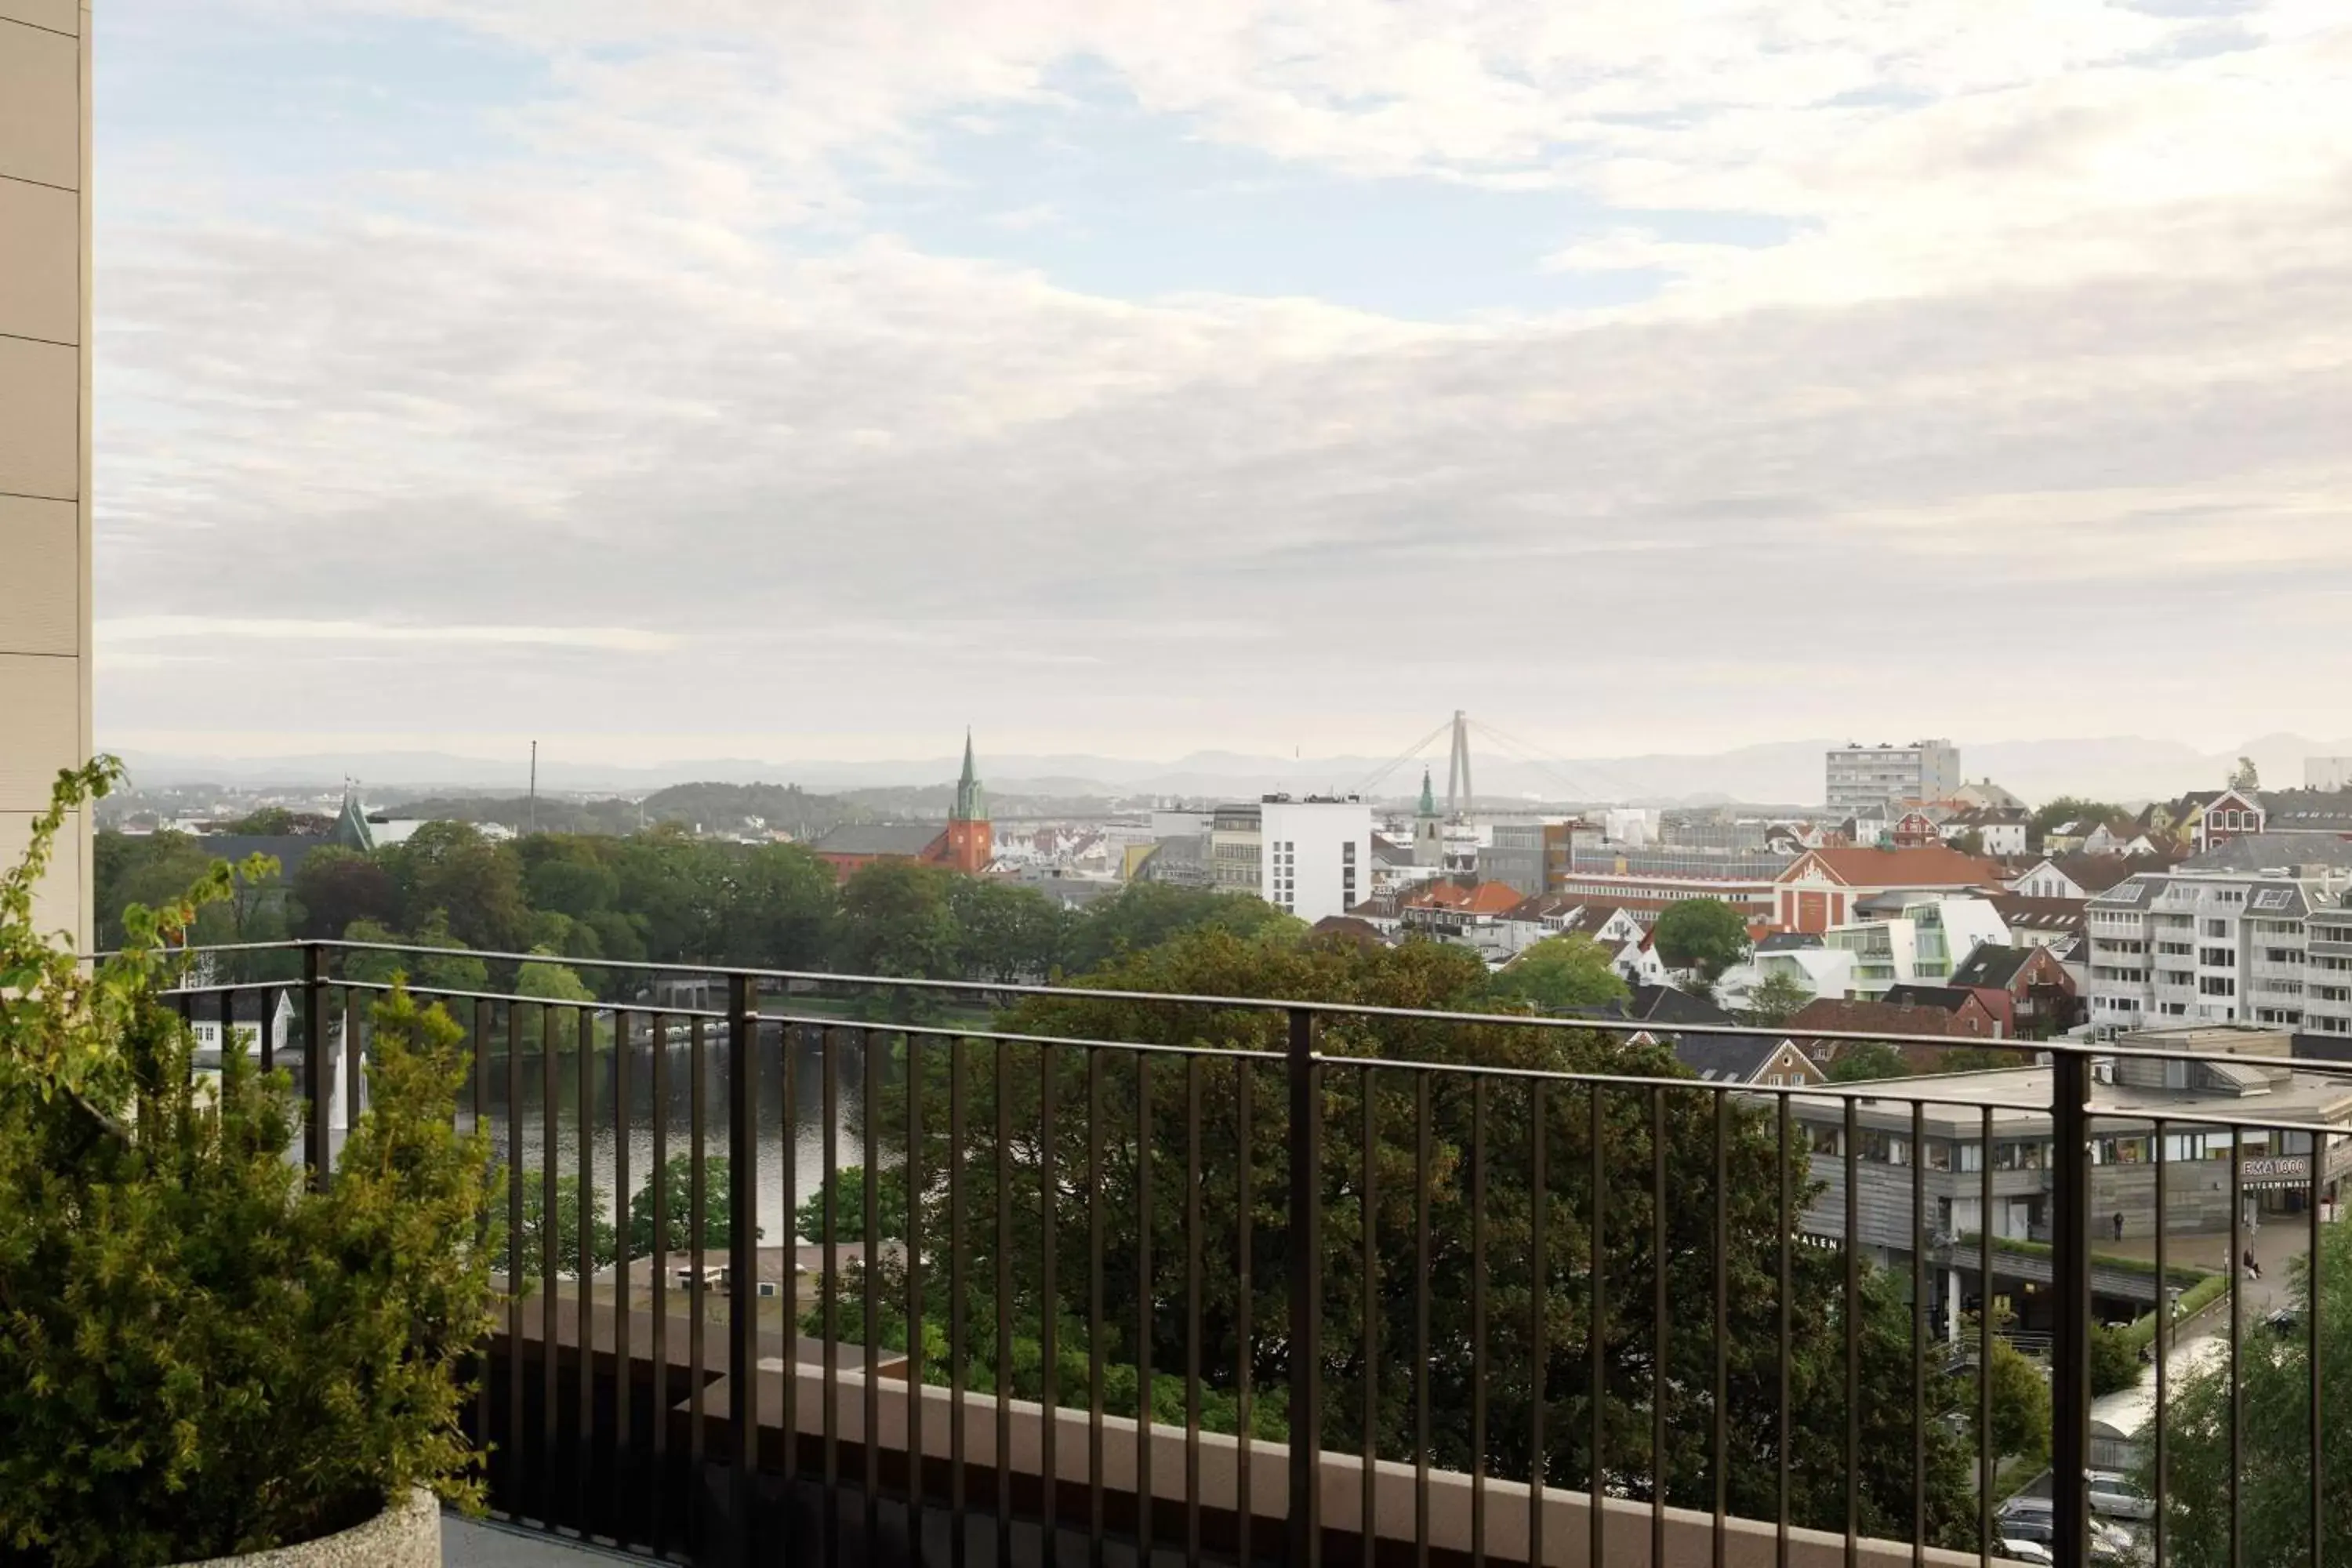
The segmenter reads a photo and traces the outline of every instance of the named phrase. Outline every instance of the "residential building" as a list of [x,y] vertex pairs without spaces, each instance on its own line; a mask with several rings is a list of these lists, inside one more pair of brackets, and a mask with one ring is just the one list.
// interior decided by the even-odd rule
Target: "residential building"
[[2027,855],[2030,816],[2022,807],[1995,806],[1970,806],[1956,813],[1941,823],[1941,836],[1947,843],[1955,843],[1971,834],[1976,835],[1979,853],[1987,857],[2004,859]]
[[1716,983],[1715,994],[1728,1007],[1743,1010],[1749,1005],[1755,988],[1768,978],[1780,975],[1801,988],[1811,996],[1841,998],[1851,994],[1854,956],[1852,951],[1827,947],[1821,937],[1782,933],[1758,943],[1748,961],[1727,971]]
[[1789,1088],[1816,1086],[1828,1081],[1824,1070],[1805,1054],[1792,1037],[1776,1030],[1727,1034],[1677,1034],[1673,1040],[1677,1061],[1703,1080]]
[[[90,574],[89,58],[86,4],[0,5],[0,865],[16,863],[60,772],[92,755]],[[91,835],[88,816],[78,813],[68,824],[33,910],[38,930],[66,932],[86,952],[90,944]]]
[[1992,895],[1988,900],[2010,931],[2012,946],[2049,947],[2062,952],[2085,934],[2088,899],[2045,898],[2012,893]]
[[2025,803],[2013,794],[1988,778],[1962,785],[1951,795],[1951,803],[1961,809],[1986,809],[2025,812]]
[[2066,1032],[2082,1020],[2077,983],[2048,946],[1980,943],[1951,972],[1949,985],[1973,994],[1989,1008],[2007,1037],[2043,1037]]
[[2011,892],[2035,898],[2083,901],[2152,868],[2122,854],[2066,853],[2044,856],[2027,869],[2009,879],[2005,885]]
[[2262,796],[2265,833],[2338,837],[2352,835],[2352,789],[2263,792]]
[[1402,889],[1443,874],[1438,868],[1421,865],[1411,844],[1402,844],[1376,833],[1371,845],[1372,859],[1371,892],[1376,895]]
[[1860,901],[1891,892],[1968,894],[2001,888],[2000,869],[1941,844],[1912,848],[1870,847],[1813,849],[1800,857],[1774,879],[1771,907],[1765,918],[1781,930],[1821,933],[1855,921]]
[[[2002,1040],[1996,1018],[1971,992],[1947,998],[1915,992],[1919,1000],[1905,1005],[1880,999],[1821,997],[1801,1009],[1784,1026],[1813,1060],[1831,1067],[1849,1042],[1833,1037],[1850,1034],[1872,1036],[1925,1036],[1965,1045],[1994,1046]],[[1895,1048],[1919,1072],[1938,1071],[1945,1066],[1946,1047],[1926,1044],[1897,1044]]]
[[2173,1020],[2303,1026],[2309,973],[2308,920],[2314,912],[2333,908],[2352,881],[2352,843],[2327,837],[2264,835],[2238,837],[2167,870],[2139,874],[2090,900],[2087,990],[2091,1024],[2111,1029],[2156,1026]]
[[1408,890],[1398,902],[1399,926],[1405,931],[1475,947],[1497,963],[1513,952],[1508,932],[1502,928],[1507,918],[1525,901],[1517,889],[1501,883],[1465,884],[1451,880],[1437,880]]
[[1866,808],[1951,799],[1962,785],[1958,750],[1948,740],[1926,740],[1901,746],[1884,744],[1873,747],[1853,744],[1829,752],[1826,761],[1826,803],[1832,813],[1853,813]]
[[2267,811],[2257,795],[2231,789],[2221,791],[2203,802],[2195,815],[2190,834],[2192,847],[2201,854],[2237,838],[2263,835],[2267,830]]
[[1360,797],[1308,796],[1295,800],[1284,794],[1265,796],[1260,804],[1261,877],[1258,895],[1285,911],[1311,922],[1349,911],[1373,890],[1371,809]]
[[2304,1028],[2309,1035],[2352,1036],[2352,893],[2334,903],[2314,909],[2306,918],[2306,948]]
[[1630,986],[1664,982],[1665,964],[1648,942],[1644,923],[1630,910],[1619,906],[1581,902],[1570,895],[1543,894],[1526,900],[1496,921],[1496,938],[1512,956],[1547,938],[1564,935],[1583,936],[1600,944],[1609,955],[1612,966]]

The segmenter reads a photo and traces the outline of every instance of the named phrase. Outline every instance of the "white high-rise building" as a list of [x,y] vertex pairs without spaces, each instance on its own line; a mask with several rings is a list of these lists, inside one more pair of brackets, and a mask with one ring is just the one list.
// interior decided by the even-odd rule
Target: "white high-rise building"
[[1372,822],[1370,807],[1360,798],[1307,797],[1297,800],[1272,795],[1260,802],[1260,892],[1270,904],[1309,922],[1345,912],[1369,896],[1372,886]]
[[1962,786],[1959,751],[1949,740],[1923,740],[1903,746],[1851,744],[1826,753],[1826,804],[1832,812],[1849,813],[1910,801],[1936,801],[1952,798]]

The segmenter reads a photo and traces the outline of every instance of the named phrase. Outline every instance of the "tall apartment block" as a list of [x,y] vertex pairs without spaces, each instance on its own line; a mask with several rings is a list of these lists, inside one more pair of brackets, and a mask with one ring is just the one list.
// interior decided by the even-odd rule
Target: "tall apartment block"
[[1905,801],[1941,800],[1951,797],[1963,785],[1958,749],[1948,740],[1922,740],[1906,745],[1847,746],[1826,753],[1826,803],[1832,811],[1849,813]]
[[[0,861],[14,863],[58,772],[90,754],[90,165],[89,9],[86,0],[0,0]],[[36,907],[41,927],[89,944],[90,825],[74,821]]]

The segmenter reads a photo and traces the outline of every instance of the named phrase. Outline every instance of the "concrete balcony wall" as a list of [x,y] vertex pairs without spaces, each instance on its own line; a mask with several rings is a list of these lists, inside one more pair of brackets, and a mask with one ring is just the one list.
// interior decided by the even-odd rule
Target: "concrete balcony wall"
[[[79,0],[0,0],[0,864],[16,859],[58,771],[79,763],[92,751],[89,693],[89,9]],[[35,911],[42,928],[89,944],[89,834],[79,816],[69,826]]]

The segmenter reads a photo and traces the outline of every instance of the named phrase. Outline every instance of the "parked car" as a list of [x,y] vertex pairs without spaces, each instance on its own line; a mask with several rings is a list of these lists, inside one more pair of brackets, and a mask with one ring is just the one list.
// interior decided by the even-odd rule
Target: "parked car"
[[2055,1564],[2054,1555],[2048,1546],[2034,1541],[2003,1535],[1996,1542],[1994,1556],[2032,1564]]
[[2113,1472],[2094,1471],[2087,1476],[2089,1505],[2095,1513],[2137,1521],[2153,1519],[2156,1511],[2155,1501],[2144,1494],[2127,1477]]

